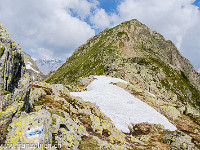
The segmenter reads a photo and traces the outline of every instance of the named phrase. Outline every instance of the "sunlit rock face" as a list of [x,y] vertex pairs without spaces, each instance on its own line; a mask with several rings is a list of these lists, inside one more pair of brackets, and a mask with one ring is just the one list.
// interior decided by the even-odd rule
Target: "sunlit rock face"
[[11,38],[1,23],[0,25],[0,128],[1,126],[0,135],[1,133],[0,139],[1,143],[4,141],[7,133],[7,128],[9,124],[15,115],[23,111],[29,112],[30,110],[29,103],[30,83],[30,79],[28,74],[25,74],[25,65],[21,47]]
[[25,66],[22,55],[22,51],[21,47],[17,44],[15,42],[9,35],[6,30],[3,26],[4,25],[0,24],[0,88],[1,90],[12,91],[17,85],[17,83],[22,76],[23,76],[25,68]]

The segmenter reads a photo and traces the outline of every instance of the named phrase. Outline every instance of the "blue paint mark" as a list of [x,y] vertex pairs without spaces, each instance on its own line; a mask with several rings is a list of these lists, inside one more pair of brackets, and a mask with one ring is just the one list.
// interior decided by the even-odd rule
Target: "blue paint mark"
[[[41,134],[43,132],[43,128],[42,130],[37,130],[33,132],[30,132],[28,135],[31,136],[38,134]],[[25,135],[27,136],[27,134]]]

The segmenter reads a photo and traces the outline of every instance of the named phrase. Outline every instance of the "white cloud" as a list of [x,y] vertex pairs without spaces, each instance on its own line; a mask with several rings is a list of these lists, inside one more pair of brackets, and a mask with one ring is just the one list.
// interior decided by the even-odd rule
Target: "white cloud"
[[86,0],[66,0],[66,2],[69,8],[73,9],[73,13],[74,12],[80,17],[83,19],[88,16],[91,15],[91,11],[92,7],[94,9],[96,9],[96,8],[99,3],[97,0],[92,0],[94,1],[89,2]]
[[[47,57],[62,57],[66,56],[86,41],[90,37],[94,36],[95,32],[86,22],[81,19],[86,17],[90,14],[90,10],[96,7],[97,3],[96,1],[89,2],[86,0],[41,0],[19,0],[21,1],[5,0],[7,1],[0,0],[0,20],[8,30],[8,31],[15,40],[22,45],[23,48],[28,52],[29,49],[38,49],[35,52],[31,51],[29,52],[36,57],[46,57],[45,55],[49,55]],[[72,11],[77,13],[77,17],[73,17]]]
[[111,22],[110,17],[105,11],[104,9],[97,9],[93,17],[92,15],[90,19],[91,23],[93,23],[95,28],[97,29],[101,28],[100,29],[109,27],[111,26]]
[[[39,48],[37,49],[30,49],[30,53],[31,52],[35,54],[40,54],[36,56],[38,57],[36,58],[43,59],[53,59],[51,58],[57,59],[53,57],[54,55],[53,51],[52,51],[48,49],[43,48]],[[34,59],[36,59],[35,57]]]
[[[171,40],[175,43],[177,47],[185,57],[189,58],[192,63],[196,68],[200,61],[200,30],[200,12],[197,6],[191,4],[195,1],[193,0],[152,0],[124,0],[118,5],[117,13],[105,14],[102,15],[107,17],[105,20],[95,19],[93,21],[95,27],[101,27],[103,28],[109,24],[113,26],[125,21],[133,19],[137,19],[152,29],[162,34],[167,40]],[[109,19],[110,23],[106,21],[104,21]],[[193,34],[197,32],[199,34]],[[94,16],[95,17],[96,13]]]

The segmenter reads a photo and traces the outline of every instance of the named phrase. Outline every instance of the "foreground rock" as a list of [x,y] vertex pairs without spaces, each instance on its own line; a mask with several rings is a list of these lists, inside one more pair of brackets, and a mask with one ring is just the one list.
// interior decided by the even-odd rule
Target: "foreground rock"
[[[170,143],[165,141],[176,139],[170,134],[180,135],[180,140],[176,138],[179,142],[180,146],[185,144],[180,142],[184,138],[188,147],[196,149],[195,145],[191,140],[193,137],[177,131],[172,132],[167,130],[161,125],[145,123],[137,124],[133,124],[129,127],[130,133],[124,133],[117,129],[111,120],[106,115],[102,113],[97,105],[89,102],[86,102],[79,98],[70,96],[70,92],[64,86],[57,84],[53,85],[42,82],[32,82],[31,87],[31,97],[35,97],[29,102],[32,107],[31,112],[29,113],[22,112],[15,115],[11,123],[8,128],[8,132],[5,143],[14,143],[14,146],[22,146],[26,143],[33,143],[27,146],[38,146],[38,141],[40,144],[39,150],[46,144],[51,145],[51,149],[56,149],[56,147],[63,149],[83,149],[81,150],[90,149],[131,149],[169,149],[174,146]],[[174,141],[175,145],[178,148],[178,141]]]
[[196,148],[193,142],[192,144],[192,137],[191,137],[188,135],[182,132],[179,132],[175,133],[167,134],[162,138],[164,143],[166,143],[170,145],[172,149],[182,149],[186,150],[190,149],[194,150],[198,150],[197,146]]
[[0,144],[4,143],[6,136],[7,132],[7,128],[9,124],[12,120],[14,115],[18,114],[22,111],[24,111],[28,112],[30,107],[29,106],[30,81],[29,75],[25,74],[25,66],[21,47],[17,44],[14,41],[9,35],[4,27],[0,24],[0,96]]

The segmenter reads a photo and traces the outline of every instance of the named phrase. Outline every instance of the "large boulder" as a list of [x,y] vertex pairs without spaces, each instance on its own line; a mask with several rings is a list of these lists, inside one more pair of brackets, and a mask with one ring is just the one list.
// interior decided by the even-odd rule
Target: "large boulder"
[[[16,119],[14,119],[8,128],[8,132],[9,132],[7,136],[6,143],[12,143],[14,149],[18,148],[20,149],[21,148],[22,149],[24,145],[29,146],[27,145],[26,145],[28,142],[30,147],[39,143],[42,144],[51,144],[52,142],[52,128],[51,124],[52,124],[51,114],[46,110],[42,109],[42,110],[28,114],[26,113],[21,113],[20,117]],[[41,145],[40,149],[41,149],[46,145]]]

